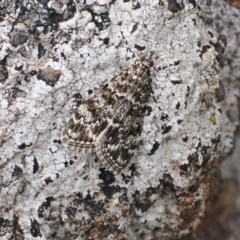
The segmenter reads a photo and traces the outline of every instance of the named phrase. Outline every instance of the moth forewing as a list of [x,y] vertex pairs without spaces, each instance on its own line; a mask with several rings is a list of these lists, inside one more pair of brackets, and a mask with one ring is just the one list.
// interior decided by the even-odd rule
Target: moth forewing
[[140,60],[129,68],[113,78],[107,83],[103,84],[100,88],[97,96],[90,99],[80,105],[72,115],[62,135],[62,140],[68,149],[83,152],[95,152],[101,164],[109,170],[118,173],[127,165],[136,152],[141,141],[141,135],[144,113],[144,105],[147,102],[151,92],[151,78],[150,69],[153,65],[151,58],[154,53],[150,53],[150,57],[142,56]]

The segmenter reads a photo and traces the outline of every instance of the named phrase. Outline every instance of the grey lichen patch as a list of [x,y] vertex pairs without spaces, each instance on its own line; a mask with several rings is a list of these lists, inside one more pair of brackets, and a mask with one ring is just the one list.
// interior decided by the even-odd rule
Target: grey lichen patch
[[176,0],[168,0],[168,10],[174,13],[175,13],[183,9],[184,9],[183,1],[182,3],[180,3]]
[[86,8],[86,9],[90,14],[91,12],[92,20],[95,24],[97,28],[101,31],[109,27],[111,23],[110,21],[109,14],[108,12],[103,12],[99,13],[99,14],[94,11],[94,10],[90,8]]
[[6,65],[6,59],[2,59],[4,60],[0,61],[0,83],[2,84],[7,80],[8,76],[8,71]]
[[[219,157],[221,153],[230,153],[233,146],[233,135],[237,122],[237,106],[238,88],[232,77],[239,78],[239,65],[234,58],[238,43],[233,41],[232,51],[226,51],[229,36],[239,32],[239,13],[227,9],[221,1],[211,1],[216,5],[211,7],[210,2],[183,1],[100,1],[30,1],[18,3],[18,9],[11,0],[2,2],[1,25],[0,100],[0,175],[1,193],[0,230],[2,239],[20,238],[25,239],[130,239],[176,239],[195,228],[203,215],[207,201],[214,192],[218,181]],[[136,142],[136,151],[118,174],[106,168],[96,152],[88,153],[66,150],[61,140],[61,135],[76,108],[83,109],[81,117],[86,121],[98,118],[100,122],[107,122],[108,129],[114,124],[124,129],[127,117],[137,123],[128,128],[133,142]],[[141,87],[130,82],[131,78],[121,75],[129,69],[139,68],[135,63],[152,53],[152,64],[148,69],[148,84],[146,93]],[[142,97],[147,93],[147,97],[141,104],[140,118],[134,118],[129,111],[123,111],[125,106],[123,101],[128,102],[137,94]],[[102,132],[98,136],[113,153],[119,139],[106,135],[96,127],[93,132]],[[222,11],[227,15],[234,29],[232,34],[220,33],[215,26],[225,29],[226,19],[217,14]],[[98,95],[109,99],[103,110]],[[128,140],[122,137],[121,142],[129,153]],[[111,92],[108,84],[112,78],[116,87]],[[142,126],[137,136],[133,134],[134,127],[138,126]],[[122,88],[126,90],[118,100],[117,92]],[[89,130],[86,137],[96,140]],[[146,79],[135,74],[133,79]],[[128,85],[121,83],[125,79],[130,80]],[[87,129],[81,121],[82,132]],[[103,146],[98,140],[98,151]],[[218,81],[224,71],[225,77]],[[75,115],[74,120],[78,121],[79,115]],[[132,108],[136,110],[137,106],[132,103]]]
[[24,44],[28,39],[28,33],[23,31],[13,31],[10,35],[10,43],[11,43],[13,47],[18,47],[20,45]]
[[34,238],[38,237],[42,237],[41,231],[40,230],[40,226],[38,222],[34,219],[35,220],[31,220],[31,226],[30,230],[31,234]]
[[52,87],[54,87],[57,82],[59,79],[61,75],[61,71],[59,70],[55,70],[52,68],[48,66],[47,68],[41,69],[37,72],[37,77],[38,79],[43,81],[48,85]]
[[46,54],[46,49],[44,47],[40,42],[38,45],[38,58],[42,58],[40,57],[44,56],[45,52]]

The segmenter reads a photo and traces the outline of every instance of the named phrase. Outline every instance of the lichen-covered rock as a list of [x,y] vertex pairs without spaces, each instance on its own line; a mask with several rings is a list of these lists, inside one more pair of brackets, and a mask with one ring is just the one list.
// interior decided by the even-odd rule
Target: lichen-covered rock
[[[112,1],[108,0],[66,1],[2,1],[0,21],[1,36],[0,73],[0,189],[0,231],[1,239],[130,239],[172,239],[186,234],[197,226],[203,214],[208,199],[213,195],[218,182],[220,161],[223,155],[231,152],[238,114],[236,97],[239,93],[234,81],[239,75],[233,53],[237,47],[235,32],[238,26],[235,20],[240,14],[219,1],[184,2],[175,0],[163,1]],[[154,52],[152,59],[154,65],[151,69],[152,83],[152,93],[145,107],[146,111],[138,153],[120,174],[114,174],[101,165],[95,155],[68,151],[62,146],[61,133],[68,121],[74,109],[86,100],[93,97],[101,85],[131,66],[143,56],[148,56],[150,52]],[[221,26],[225,26],[231,20],[232,38],[222,32]],[[223,55],[227,44],[231,39],[231,57]],[[232,18],[228,19],[215,14],[221,11]],[[226,79],[231,69],[231,78]]]

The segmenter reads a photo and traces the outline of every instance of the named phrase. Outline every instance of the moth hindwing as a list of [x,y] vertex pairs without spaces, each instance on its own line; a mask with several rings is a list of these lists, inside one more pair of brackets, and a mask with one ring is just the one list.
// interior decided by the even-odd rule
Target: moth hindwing
[[151,78],[150,69],[152,65],[151,56],[149,58],[143,57],[128,69],[122,72],[100,87],[98,93],[92,98],[84,102],[75,110],[62,134],[62,138],[63,142],[69,150],[85,152],[95,152],[102,165],[115,173],[119,173],[129,162],[137,150],[141,140],[141,135],[144,113],[144,105],[148,100],[151,90]]

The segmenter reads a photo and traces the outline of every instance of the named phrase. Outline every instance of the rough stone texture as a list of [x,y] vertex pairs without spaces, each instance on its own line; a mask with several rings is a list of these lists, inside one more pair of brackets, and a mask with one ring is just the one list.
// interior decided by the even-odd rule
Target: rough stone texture
[[[0,20],[1,39],[0,80],[0,164],[1,168],[0,179],[0,231],[1,239],[81,239],[173,239],[186,234],[197,226],[203,214],[208,200],[214,193],[218,182],[220,160],[233,149],[234,133],[238,120],[237,100],[239,88],[235,81],[239,76],[239,64],[237,48],[239,44],[238,27],[239,12],[229,7],[220,1],[128,1],[87,0],[83,1],[43,1],[2,1]],[[131,65],[142,56],[148,55],[150,51],[154,51],[152,75],[152,96],[147,104],[142,135],[142,144],[139,148],[139,153],[121,174],[115,176],[98,163],[95,155],[83,154],[65,151],[61,143],[61,132],[75,107],[85,100],[92,97],[100,85]],[[230,27],[232,36],[226,32]],[[223,55],[227,43],[228,47]]]

